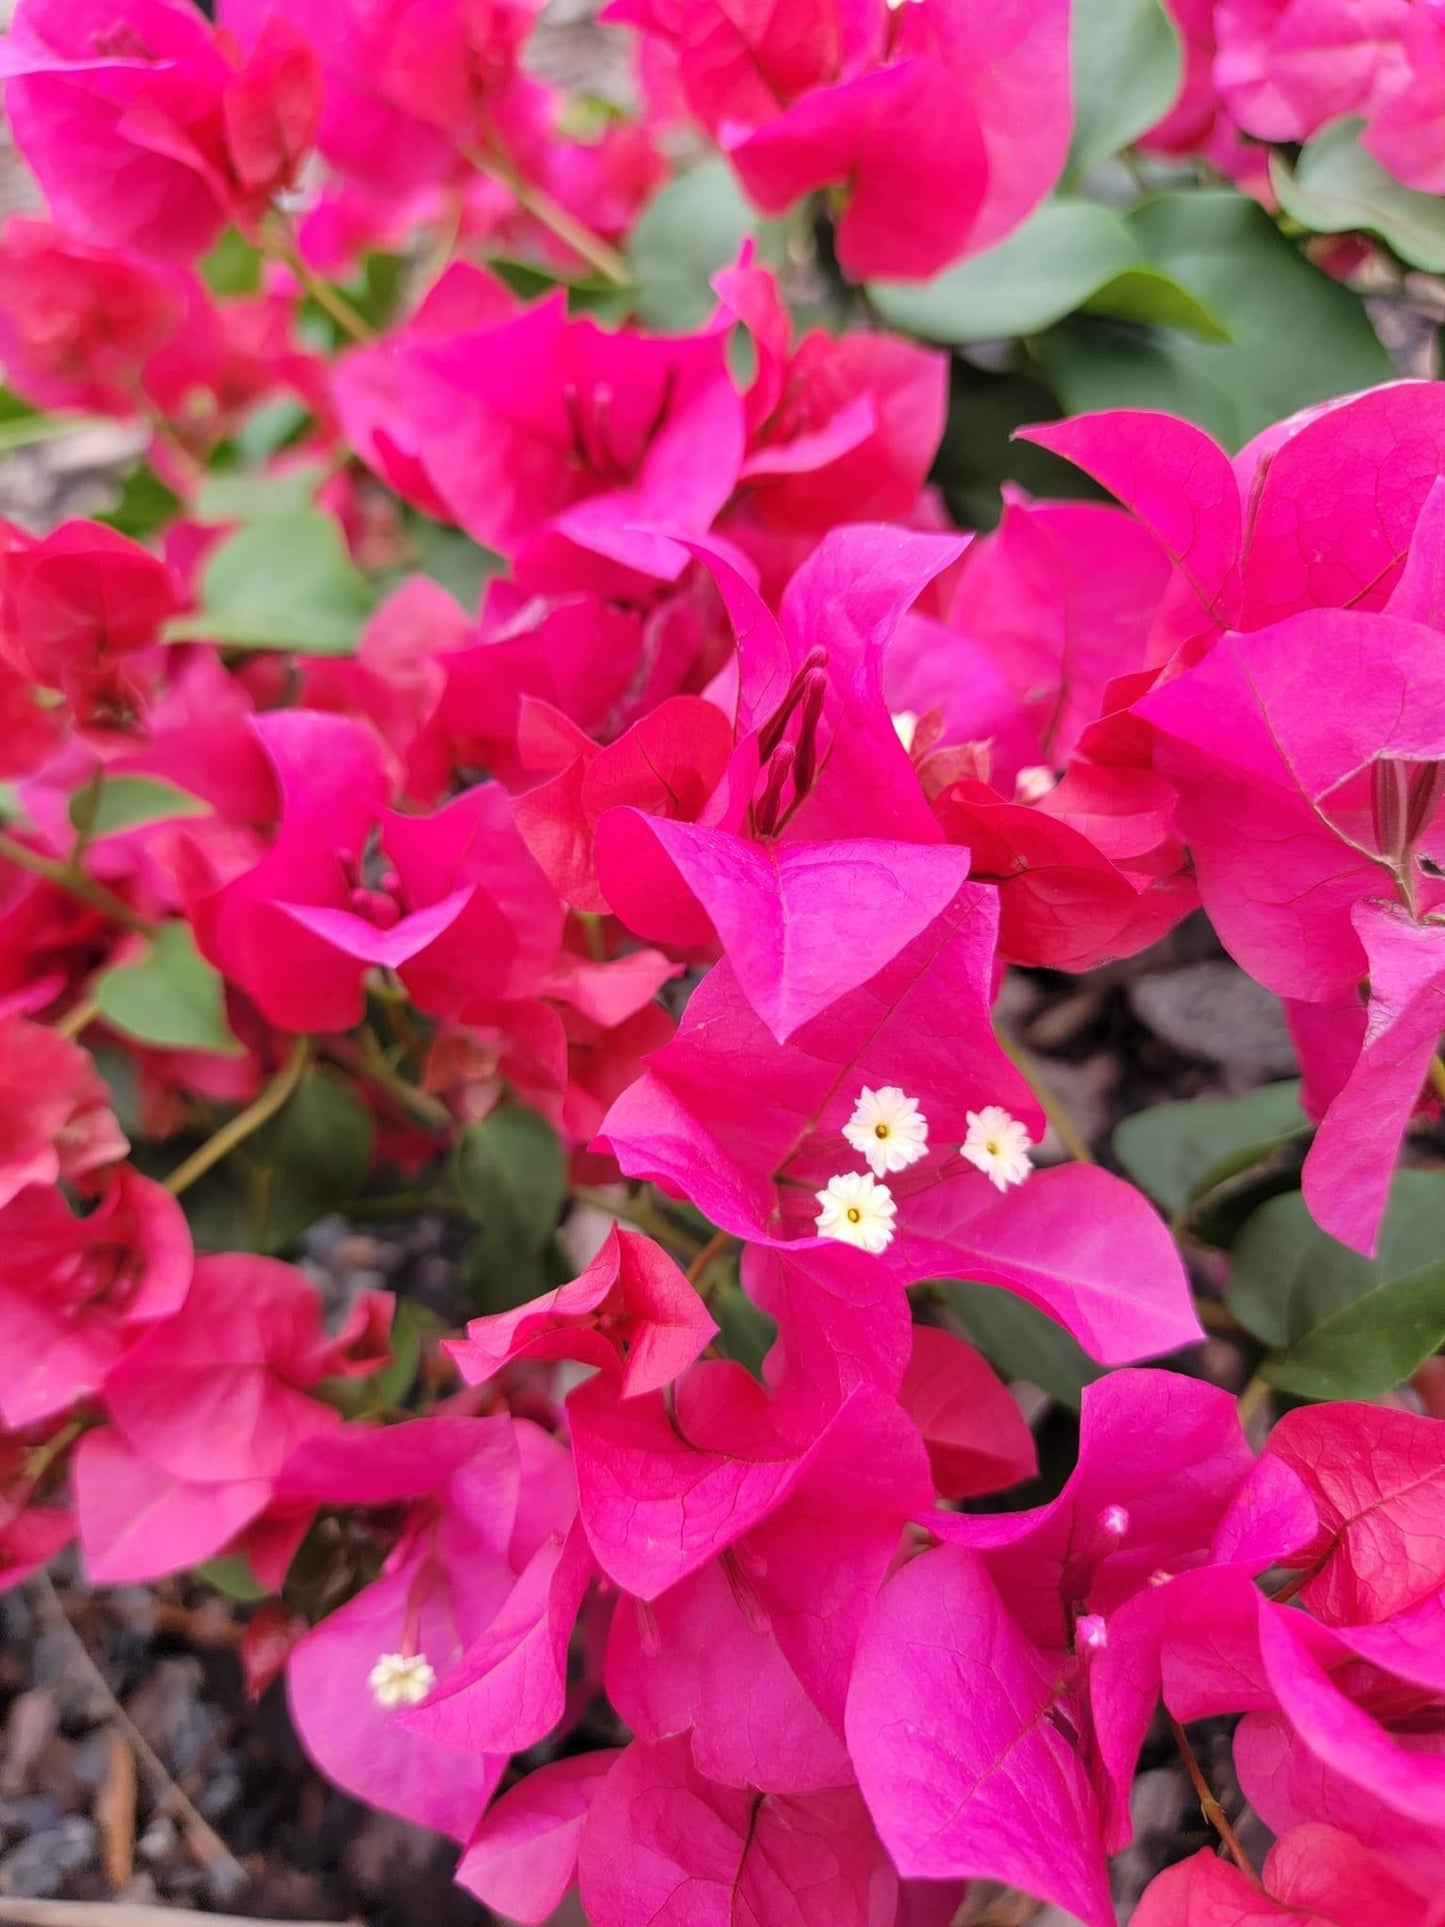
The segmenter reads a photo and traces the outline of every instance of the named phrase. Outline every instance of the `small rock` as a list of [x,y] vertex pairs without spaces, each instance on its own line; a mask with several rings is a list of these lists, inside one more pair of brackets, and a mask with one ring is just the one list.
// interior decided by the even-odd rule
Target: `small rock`
[[95,1858],[98,1849],[97,1832],[91,1820],[75,1815],[64,1818],[58,1826],[29,1836],[0,1859],[0,1891],[25,1898],[51,1898],[60,1894],[67,1876],[87,1866]]
[[1226,960],[1212,960],[1141,978],[1129,985],[1129,999],[1136,1016],[1159,1038],[1182,1052],[1204,1060],[1248,1071],[1257,1083],[1288,1076],[1297,1072],[1297,1061],[1279,999]]

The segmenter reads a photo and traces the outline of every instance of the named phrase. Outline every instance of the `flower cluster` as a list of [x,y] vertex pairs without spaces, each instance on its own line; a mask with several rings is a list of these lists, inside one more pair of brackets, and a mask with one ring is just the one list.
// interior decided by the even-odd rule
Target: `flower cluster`
[[[1268,1430],[1265,1376],[1243,1408],[1208,1377],[1198,1302],[1222,1320],[1226,1238],[1180,1244],[1140,1189],[1064,1144],[995,1008],[1011,968],[1082,972],[1136,956],[1202,903],[1230,955],[1288,1006],[1314,1131],[1302,1195],[1351,1265],[1376,1248],[1406,1130],[1437,1112],[1445,1009],[1445,401],[1430,383],[1389,385],[1285,420],[1232,456],[1182,418],[1103,411],[1030,431],[1116,500],[1038,500],[1009,484],[995,531],[959,532],[930,476],[948,419],[948,356],[869,327],[794,329],[786,255],[747,238],[712,280],[704,318],[664,333],[638,315],[627,243],[669,174],[684,119],[715,139],[747,196],[844,275],[922,276],[1005,239],[1059,176],[1069,137],[1068,7],[1027,0],[919,0],[738,10],[717,0],[612,0],[637,43],[646,112],[591,131],[525,62],[533,0],[223,0],[216,28],[185,0],[20,0],[1,62],[13,132],[49,206],[0,236],[0,351],[15,408],[82,410],[131,423],[147,450],[112,518],[0,534],[0,1586],[23,1582],[74,1537],[92,1583],[131,1584],[224,1561],[262,1595],[243,1653],[256,1692],[282,1672],[303,1744],[341,1788],[458,1841],[461,1883],[508,1919],[544,1922],[576,1883],[591,1926],[943,1927],[973,1881],[999,1881],[1110,1927],[1109,1859],[1130,1842],[1130,1788],[1151,1725],[1229,1716],[1242,1789],[1276,1843],[1257,1873],[1234,1835],[1154,1883],[1138,1922],[1438,1921],[1445,1834],[1445,1422],[1399,1391],[1445,1333],[1434,1274],[1415,1272],[1387,1398],[1295,1404]],[[403,1216],[420,1196],[467,1221],[475,1317],[443,1337],[382,1291],[329,1303],[295,1257],[326,1210]],[[1077,1457],[1043,1466],[1020,1377],[1051,1383],[1048,1350],[1082,1362]],[[1035,1350],[1009,1360],[957,1308],[965,1285],[1018,1321]],[[1274,1152],[1231,1143],[1230,1178]]]
[[1363,150],[1400,184],[1433,195],[1445,191],[1445,13],[1433,0],[1375,0],[1342,9],[1330,0],[1168,0],[1168,9],[1184,40],[1186,69],[1183,91],[1166,119],[1152,130],[1146,145],[1165,154],[1204,152],[1219,167],[1267,190],[1268,175],[1249,143],[1298,144],[1343,120],[1359,125]]

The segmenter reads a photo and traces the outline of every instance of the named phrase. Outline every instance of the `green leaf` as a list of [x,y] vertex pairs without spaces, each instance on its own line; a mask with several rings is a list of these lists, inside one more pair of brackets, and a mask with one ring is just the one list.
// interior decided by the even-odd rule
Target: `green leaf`
[[965,527],[987,530],[997,526],[1001,512],[1001,483],[1013,480],[1037,497],[1102,500],[1102,492],[1082,471],[1032,443],[1011,440],[1019,426],[1058,419],[1059,406],[1048,389],[1020,374],[988,372],[955,355],[951,362],[949,416],[932,474],[956,519]]
[[565,289],[569,314],[590,313],[606,323],[623,320],[633,307],[635,290],[629,287],[620,287],[608,278],[597,274],[570,277],[536,263],[505,256],[489,256],[485,265],[524,301],[533,301],[558,288]]
[[1091,1359],[1068,1333],[1029,1302],[1003,1289],[978,1283],[948,1280],[942,1286],[968,1336],[1005,1377],[1027,1379],[1073,1410],[1079,1410],[1084,1387],[1103,1375],[1105,1368]]
[[[279,396],[251,409],[235,432],[230,445],[235,454],[245,463],[261,463],[299,440],[314,420],[312,412],[294,396]],[[281,483],[290,482],[290,475],[274,478]]]
[[200,798],[168,782],[148,777],[123,775],[106,777],[100,786],[98,801],[92,810],[93,785],[73,794],[68,808],[72,825],[92,836],[104,836],[155,822],[211,814],[211,807]]
[[1294,1353],[1304,1339],[1325,1322],[1388,1283],[1413,1276],[1440,1262],[1440,1226],[1445,1220],[1445,1171],[1404,1170],[1396,1174],[1381,1231],[1377,1256],[1371,1260],[1337,1242],[1315,1224],[1298,1192],[1274,1198],[1251,1216],[1235,1243],[1226,1290],[1227,1304],[1245,1327],[1271,1346]]
[[1153,408],[1187,416],[1233,450],[1274,421],[1312,403],[1390,380],[1391,366],[1357,296],[1312,266],[1254,202],[1232,192],[1206,190],[1163,193],[1131,212],[1125,220],[1144,257],[1199,300],[1229,333],[1229,343],[1200,340],[1176,330],[1153,330],[1090,316],[1072,316],[1035,344],[1040,367],[1067,413],[1122,407]]
[[235,227],[226,230],[211,251],[200,261],[200,271],[212,293],[222,297],[255,293],[260,287],[262,257],[259,251],[248,243]]
[[222,1554],[200,1563],[194,1568],[196,1577],[226,1598],[239,1603],[253,1603],[269,1596],[272,1588],[261,1583],[256,1577],[246,1553],[228,1555]]
[[122,485],[120,499],[111,510],[100,515],[96,519],[137,541],[143,541],[156,533],[176,516],[182,506],[180,498],[145,464],[130,471]]
[[199,613],[168,625],[167,640],[202,639],[233,647],[288,650],[306,656],[344,656],[354,652],[359,631],[375,605],[374,591],[350,559],[338,524],[318,510],[292,508],[256,520],[226,539],[209,557],[202,574]]
[[195,503],[196,518],[207,523],[252,523],[280,515],[304,514],[310,510],[325,472],[321,464],[308,463],[278,475],[241,470],[210,475],[199,490]]
[[1122,150],[1166,114],[1178,96],[1184,64],[1180,36],[1158,0],[1074,0],[1071,28],[1075,122],[1068,163],[1069,176],[1078,176],[1100,161]]
[[364,1190],[375,1162],[375,1118],[349,1078],[325,1065],[309,1070],[283,1111],[251,1139],[243,1152],[252,1175],[255,1245],[272,1253],[290,1249],[316,1221]]
[[1309,1127],[1298,1103],[1299,1081],[1274,1084],[1235,1099],[1166,1103],[1127,1117],[1114,1134],[1113,1149],[1130,1176],[1171,1213],[1177,1214],[1229,1178],[1258,1163]]
[[484,585],[507,568],[505,558],[477,543],[460,530],[447,527],[416,514],[410,524],[415,552],[414,566],[446,588],[468,612],[476,611]]
[[1324,1400],[1378,1398],[1406,1379],[1445,1342],[1445,1261],[1438,1262],[1386,1282],[1320,1323],[1284,1356],[1266,1363],[1263,1376],[1282,1389],[1303,1397]]
[[1445,272],[1445,200],[1410,188],[1395,180],[1358,142],[1364,121],[1353,117],[1335,122],[1318,132],[1302,150],[1293,170],[1280,154],[1270,156],[1271,183],[1285,213],[1305,227],[1321,233],[1365,231],[1379,236],[1406,263],[1433,273]]
[[1082,304],[1084,312],[1111,315],[1123,320],[1182,329],[1214,341],[1229,341],[1229,331],[1201,301],[1169,276],[1146,264],[1124,269]]
[[777,1325],[771,1317],[749,1299],[734,1279],[728,1278],[709,1300],[709,1309],[720,1328],[716,1344],[721,1355],[741,1364],[755,1378],[761,1380],[763,1361],[777,1337]]
[[101,1013],[113,1027],[142,1042],[159,1047],[234,1055],[242,1051],[226,1021],[223,978],[198,952],[189,924],[178,921],[162,925],[141,961],[114,966],[96,979],[94,994]]
[[535,1295],[548,1283],[547,1248],[552,1242],[565,1196],[566,1160],[555,1131],[539,1113],[508,1102],[463,1132],[456,1151],[455,1172],[459,1197],[480,1228],[467,1249],[468,1279],[490,1310],[509,1309]]
[[1142,257],[1122,219],[1110,209],[1085,201],[1054,199],[1047,201],[1001,244],[956,266],[924,285],[878,282],[868,284],[869,299],[890,325],[929,340],[954,345],[1037,333],[1069,314]]
[[758,217],[744,196],[728,163],[718,157],[680,176],[652,200],[632,232],[626,252],[638,285],[637,309],[642,319],[657,330],[684,332],[700,327],[717,303],[709,284],[711,277],[736,258],[742,241],[756,228]]

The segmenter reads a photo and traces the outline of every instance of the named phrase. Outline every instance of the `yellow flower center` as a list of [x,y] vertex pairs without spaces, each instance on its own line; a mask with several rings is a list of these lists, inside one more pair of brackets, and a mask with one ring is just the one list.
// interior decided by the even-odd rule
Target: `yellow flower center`
[[875,1134],[878,1139],[886,1139],[890,1133],[890,1128],[885,1122],[880,1122],[875,1127]]
[[850,1223],[856,1224],[861,1221],[861,1211],[856,1207],[848,1207],[846,1214],[847,1218]]

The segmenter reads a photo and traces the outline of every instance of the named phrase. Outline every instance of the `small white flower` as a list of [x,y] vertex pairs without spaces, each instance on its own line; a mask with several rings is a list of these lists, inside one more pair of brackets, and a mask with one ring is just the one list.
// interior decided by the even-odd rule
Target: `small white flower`
[[389,1710],[418,1704],[428,1696],[436,1684],[436,1672],[423,1654],[390,1653],[381,1656],[368,1674],[368,1684],[378,1704]]
[[869,1173],[842,1173],[830,1178],[827,1188],[815,1194],[820,1207],[815,1223],[820,1234],[855,1246],[876,1255],[884,1251],[893,1239],[896,1205],[888,1186],[879,1182]]
[[915,712],[905,710],[892,713],[891,720],[896,733],[904,749],[911,754],[920,718]]
[[961,1149],[963,1157],[984,1173],[1000,1191],[1006,1191],[1011,1185],[1023,1182],[1030,1174],[1029,1136],[1026,1127],[1002,1107],[990,1105],[978,1112],[967,1112],[968,1132]]
[[1056,786],[1057,779],[1053,770],[1046,765],[1026,766],[1017,772],[1015,784],[1015,801],[1026,804],[1038,802]]
[[904,1170],[926,1155],[929,1129],[916,1099],[909,1097],[898,1087],[888,1086],[874,1090],[864,1086],[843,1134],[850,1145],[863,1157],[877,1177]]

